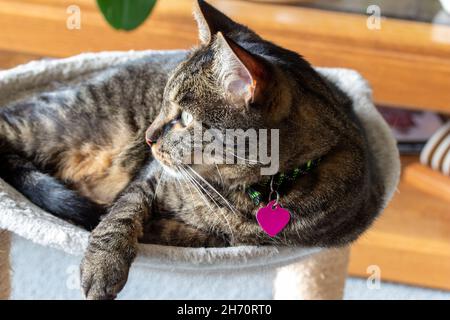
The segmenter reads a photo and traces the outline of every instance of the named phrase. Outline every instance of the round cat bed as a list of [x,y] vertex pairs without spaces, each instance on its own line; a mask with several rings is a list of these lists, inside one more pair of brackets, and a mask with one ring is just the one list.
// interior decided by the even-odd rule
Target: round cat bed
[[[341,298],[347,266],[348,248],[332,249],[310,248],[282,248],[263,246],[253,246],[222,248],[187,248],[140,244],[139,255],[130,272],[130,277],[123,293],[118,298],[180,298],[193,299],[197,298],[222,299],[232,298],[239,299],[268,299],[272,298],[295,299]],[[0,229],[6,230],[0,233],[0,256],[0,297],[6,298],[10,289],[8,284],[9,272],[7,256],[10,244],[10,237],[7,231],[40,245],[41,250],[56,250],[79,259],[87,246],[89,233],[40,209],[0,179]],[[80,55],[66,59],[34,61],[10,70],[0,71],[0,107],[28,97],[37,92],[58,87],[62,84],[77,83],[93,73],[108,73],[108,69],[126,62],[130,63],[145,57],[151,59],[182,58],[186,51],[131,51],[127,52],[109,52]],[[396,143],[388,127],[371,101],[371,91],[365,80],[356,71],[345,69],[317,68],[319,72],[347,93],[354,101],[354,108],[366,131],[369,143],[385,183],[384,206],[391,199],[399,179],[400,165]],[[35,274],[50,280],[53,274],[46,274],[44,270]],[[18,282],[21,275],[14,275]]]

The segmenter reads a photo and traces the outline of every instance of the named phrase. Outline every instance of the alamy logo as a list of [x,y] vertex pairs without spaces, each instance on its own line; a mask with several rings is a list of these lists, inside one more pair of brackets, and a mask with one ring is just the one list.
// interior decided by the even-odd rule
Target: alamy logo
[[366,12],[369,16],[366,23],[368,29],[371,30],[381,30],[381,8],[377,5],[370,5],[369,7],[368,5]]
[[193,135],[187,134],[182,137],[182,144],[184,147],[181,151],[184,164],[241,164],[259,166],[261,175],[273,175],[277,173],[279,169],[279,129],[226,129],[222,130],[212,128],[204,130],[201,124],[195,126]]
[[71,5],[67,7],[66,12],[66,13],[70,15],[67,17],[66,24],[67,29],[72,30],[77,30],[81,29],[81,10],[79,6],[75,5]]
[[381,270],[379,266],[377,265],[369,265],[366,271],[369,275],[366,282],[367,288],[371,290],[377,290],[381,288]]

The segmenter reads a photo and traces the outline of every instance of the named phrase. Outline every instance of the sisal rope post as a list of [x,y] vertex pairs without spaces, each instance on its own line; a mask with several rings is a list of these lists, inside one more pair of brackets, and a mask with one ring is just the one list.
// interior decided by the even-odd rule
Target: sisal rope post
[[279,268],[275,279],[274,288],[274,299],[322,300],[341,300],[343,297],[345,282],[347,276],[347,272],[349,256],[349,247],[334,249],[326,249],[299,262],[288,266]]
[[11,286],[10,279],[11,274],[10,271],[10,252],[11,240],[10,233],[5,230],[0,230],[0,300],[7,299],[10,297]]

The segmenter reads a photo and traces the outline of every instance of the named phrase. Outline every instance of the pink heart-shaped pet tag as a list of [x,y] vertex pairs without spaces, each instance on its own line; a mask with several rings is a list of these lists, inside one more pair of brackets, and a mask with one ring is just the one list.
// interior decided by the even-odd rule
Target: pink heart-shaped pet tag
[[257,220],[262,229],[271,237],[276,236],[288,223],[290,219],[290,215],[289,211],[283,208],[274,200],[269,202],[267,206],[259,209],[256,215]]

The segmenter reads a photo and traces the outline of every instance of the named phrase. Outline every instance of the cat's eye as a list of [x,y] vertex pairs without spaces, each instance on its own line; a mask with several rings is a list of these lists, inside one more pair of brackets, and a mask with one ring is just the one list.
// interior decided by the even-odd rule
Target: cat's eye
[[188,126],[193,121],[193,117],[191,113],[184,111],[183,111],[181,115],[181,122],[183,126]]

